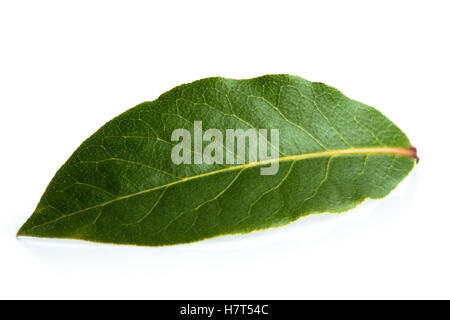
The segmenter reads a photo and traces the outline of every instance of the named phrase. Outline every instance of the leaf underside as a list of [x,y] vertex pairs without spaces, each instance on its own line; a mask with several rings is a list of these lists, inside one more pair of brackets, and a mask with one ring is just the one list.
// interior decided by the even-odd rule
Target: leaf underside
[[[82,239],[99,242],[153,246],[186,243],[220,235],[242,233],[284,225],[312,213],[341,212],[351,209],[367,198],[380,198],[385,196],[413,169],[415,161],[408,138],[400,129],[374,108],[350,99],[334,88],[290,75],[269,75],[247,80],[209,78],[176,87],[151,102],[145,102],[129,110],[107,123],[81,145],[58,171],[47,188],[33,214],[19,231],[18,235],[42,237]],[[171,141],[171,133],[178,128],[185,128],[191,132],[196,120],[201,120],[204,129],[215,128],[223,132],[227,129],[280,129],[279,170],[276,175],[260,175],[261,164],[247,163],[243,165],[211,164],[174,164],[171,159],[171,151],[176,142]]]

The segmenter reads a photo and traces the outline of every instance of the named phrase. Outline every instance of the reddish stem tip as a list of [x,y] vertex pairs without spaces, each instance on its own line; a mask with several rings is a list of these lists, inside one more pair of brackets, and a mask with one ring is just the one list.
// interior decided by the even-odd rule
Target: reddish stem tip
[[420,160],[418,156],[417,155],[417,149],[413,146],[411,145],[409,149],[410,149],[411,153],[411,157],[413,157],[416,161],[416,163],[419,163],[419,159]]

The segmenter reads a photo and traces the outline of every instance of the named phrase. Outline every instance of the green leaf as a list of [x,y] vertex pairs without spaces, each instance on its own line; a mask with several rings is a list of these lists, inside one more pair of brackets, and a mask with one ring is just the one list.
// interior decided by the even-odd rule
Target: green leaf
[[[243,233],[287,224],[309,214],[325,212],[341,212],[351,209],[367,198],[380,198],[385,196],[414,168],[416,153],[405,134],[389,120],[374,108],[350,99],[334,88],[290,75],[270,75],[247,80],[210,78],[179,86],[162,95],[155,101],[143,103],[127,111],[106,124],[82,144],[59,170],[45,191],[34,213],[19,231],[18,235],[42,237],[69,238],[111,243],[145,245],[165,245],[192,242],[220,235]],[[274,154],[279,150],[279,157],[249,161],[250,147],[245,148],[246,163],[235,164],[219,163],[207,164],[205,158],[201,164],[175,164],[171,157],[174,146],[179,143],[171,138],[174,130],[184,128],[193,134],[195,121],[201,121],[203,132],[213,127],[225,135],[226,129],[279,129],[279,147],[275,149],[275,139],[264,138],[263,131],[258,131],[259,149],[264,141]],[[185,150],[189,159],[202,156],[199,145],[204,149],[212,142],[202,141],[195,146],[193,137],[191,154]],[[210,154],[213,158],[221,149],[224,155],[239,151],[225,148],[225,141],[215,140],[220,147]],[[261,168],[276,164],[280,165],[276,174],[262,174]]]

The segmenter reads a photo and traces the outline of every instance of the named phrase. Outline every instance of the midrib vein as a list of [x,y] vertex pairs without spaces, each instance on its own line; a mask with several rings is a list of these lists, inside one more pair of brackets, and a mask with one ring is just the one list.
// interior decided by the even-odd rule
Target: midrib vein
[[232,166],[209,172],[187,177],[162,185],[139,191],[131,194],[118,197],[109,201],[86,208],[62,216],[58,218],[22,231],[30,231],[36,228],[52,223],[54,223],[62,219],[93,209],[105,206],[109,204],[153,191],[164,188],[168,188],[174,185],[185,182],[202,178],[229,171],[242,170],[249,168],[268,165],[275,162],[280,162],[295,161],[316,158],[336,156],[353,155],[366,154],[364,155],[377,154],[389,154],[414,158],[415,154],[414,150],[405,148],[383,147],[374,147],[370,148],[352,148],[336,150],[331,150],[295,155],[291,155],[278,158],[270,159]]

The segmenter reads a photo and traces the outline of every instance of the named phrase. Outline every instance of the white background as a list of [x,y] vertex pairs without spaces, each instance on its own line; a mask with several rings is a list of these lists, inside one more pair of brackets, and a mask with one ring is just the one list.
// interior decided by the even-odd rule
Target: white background
[[[0,75],[1,141],[0,174],[0,298],[73,298],[222,299],[377,298],[450,298],[450,222],[448,174],[449,138],[450,8],[447,1],[200,1],[2,1],[0,5]],[[386,199],[365,202],[356,209],[340,215],[325,214],[307,217],[285,227],[239,236],[226,236],[193,244],[157,248],[92,244],[80,241],[16,238],[15,233],[31,214],[49,181],[78,145],[108,120],[140,102],[152,100],[176,85],[211,76],[246,78],[273,73],[290,73],[337,87],[350,97],[376,107],[406,132],[421,157],[420,163]]]

